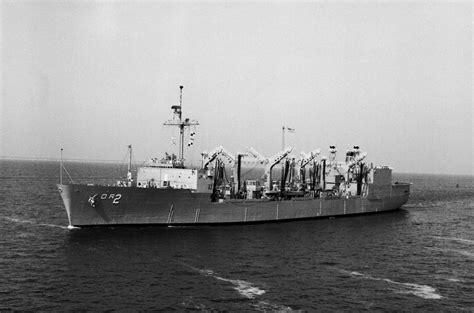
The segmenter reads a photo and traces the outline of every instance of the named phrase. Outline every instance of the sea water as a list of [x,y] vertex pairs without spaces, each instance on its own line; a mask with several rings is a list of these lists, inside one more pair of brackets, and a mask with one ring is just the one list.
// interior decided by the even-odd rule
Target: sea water
[[[374,215],[270,224],[193,227],[120,227],[68,229],[67,217],[56,186],[59,179],[59,164],[55,162],[1,160],[0,168],[0,310],[61,311],[149,310],[206,311],[404,311],[474,311],[474,177],[410,174],[394,174],[394,180],[413,182],[410,201],[399,211]],[[67,167],[73,181],[112,183],[121,177],[126,171],[115,164],[85,163],[69,163]]]

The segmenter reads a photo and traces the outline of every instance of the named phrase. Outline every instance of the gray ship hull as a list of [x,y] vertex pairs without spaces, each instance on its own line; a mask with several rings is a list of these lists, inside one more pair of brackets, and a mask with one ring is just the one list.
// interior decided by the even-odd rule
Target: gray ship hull
[[65,206],[70,226],[131,225],[142,225],[146,224],[163,225],[235,224],[240,223],[257,223],[351,215],[355,215],[390,211],[398,209],[409,200],[410,185],[405,183],[392,185],[388,194],[381,196],[338,198],[317,198],[303,197],[286,200],[255,199],[251,200],[241,199],[224,200],[220,202],[211,202],[209,193],[201,193],[192,191],[188,189],[157,189],[149,188],[64,184],[59,184],[58,188]]

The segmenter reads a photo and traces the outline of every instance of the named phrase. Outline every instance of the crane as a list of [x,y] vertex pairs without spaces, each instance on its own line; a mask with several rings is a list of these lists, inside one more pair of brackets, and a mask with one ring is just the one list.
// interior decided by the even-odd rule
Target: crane
[[247,152],[242,155],[249,156],[250,156],[257,159],[261,164],[270,162],[269,161],[268,158],[267,158],[257,151],[252,147],[247,147],[246,151]]
[[292,147],[287,147],[286,149],[277,153],[273,156],[267,159],[269,161],[268,162],[265,167],[265,173],[267,178],[266,187],[267,190],[272,190],[272,170],[274,166],[278,164],[282,160],[292,152]]
[[303,157],[300,161],[300,168],[304,168],[306,165],[317,157],[318,157],[321,151],[320,149],[316,149],[308,154],[304,153],[302,150],[301,155]]
[[231,164],[235,163],[235,157],[229,152],[224,148],[221,146],[214,148],[210,153],[204,152],[201,154],[203,158],[203,164],[202,168],[207,168],[208,165],[219,156],[222,156],[226,158],[229,164]]

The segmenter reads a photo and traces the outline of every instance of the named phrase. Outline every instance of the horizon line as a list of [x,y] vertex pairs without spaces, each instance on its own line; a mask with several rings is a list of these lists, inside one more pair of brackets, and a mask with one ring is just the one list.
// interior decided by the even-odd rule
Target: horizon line
[[[12,160],[35,161],[55,161],[59,162],[60,160],[59,158],[37,157],[26,157],[0,156],[0,160]],[[93,159],[73,159],[67,158],[69,159],[63,159],[63,161],[77,162],[96,163],[124,163],[124,160],[115,160]],[[462,176],[467,176],[474,177],[474,174],[464,174],[442,173],[435,173],[417,172],[413,172],[395,171],[392,173],[403,174],[414,174],[435,175],[439,175]],[[133,161],[132,163],[138,164],[147,162],[145,159],[140,161]],[[192,165],[194,163],[189,163]]]
[[[12,160],[35,161],[53,162],[52,161],[60,162],[61,160],[60,158],[44,157],[31,157],[11,156],[0,156],[0,160]],[[63,158],[63,161],[77,162],[94,163],[117,163],[115,164],[125,163],[129,161],[120,160],[116,159],[117,160],[95,159],[81,159],[67,158]],[[141,164],[146,162],[149,160],[132,160],[132,163],[137,164]],[[190,164],[193,165],[192,161]]]

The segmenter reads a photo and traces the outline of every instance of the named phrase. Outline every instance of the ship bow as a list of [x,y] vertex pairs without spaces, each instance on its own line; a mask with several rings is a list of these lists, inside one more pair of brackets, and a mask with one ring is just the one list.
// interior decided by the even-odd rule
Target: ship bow
[[67,213],[69,224],[69,226],[73,226],[72,220],[71,217],[71,189],[69,185],[58,184],[57,186],[65,207]]

